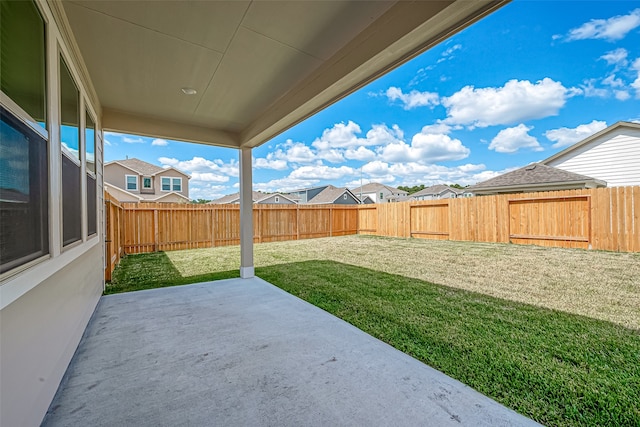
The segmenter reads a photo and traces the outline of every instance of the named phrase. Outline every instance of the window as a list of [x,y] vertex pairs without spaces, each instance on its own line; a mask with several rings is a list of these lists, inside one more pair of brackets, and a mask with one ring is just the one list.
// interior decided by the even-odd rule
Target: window
[[126,186],[126,190],[131,191],[137,191],[138,189],[138,177],[135,175],[125,175]]
[[143,183],[142,188],[145,189],[152,189],[152,178],[150,177],[143,177]]
[[180,192],[182,191],[182,178],[174,177],[161,177],[161,189],[163,192],[167,192],[171,191]]
[[346,192],[343,196],[343,200],[347,200],[347,195]]
[[275,196],[275,203],[279,203],[280,199],[279,200],[279,196]]
[[182,181],[181,178],[172,178],[172,190],[174,191],[181,192],[181,185]]
[[48,228],[48,164],[46,140],[6,110],[0,106],[0,274],[49,253]]
[[96,173],[95,156],[95,149],[96,145],[95,134],[95,123],[91,116],[90,116],[89,112],[86,112],[85,127],[85,152],[86,170],[95,174]]
[[80,122],[79,91],[64,60],[61,55],[59,63],[60,67],[60,132],[62,151],[62,185],[63,247],[82,239],[81,177],[79,137],[80,133]]
[[380,192],[380,198],[381,200],[384,199],[384,193],[382,192]]
[[170,178],[166,177],[162,177],[161,180],[161,187],[162,191],[171,191],[171,182]]
[[90,236],[97,233],[97,185],[96,181],[95,148],[96,144],[95,139],[95,123],[87,110],[85,114],[85,151],[86,173],[86,194],[88,235]]
[[0,89],[18,105],[36,122],[46,129],[47,125],[46,108],[46,69],[45,62],[46,54],[45,23],[34,2],[28,1],[1,1],[0,6],[0,53]]

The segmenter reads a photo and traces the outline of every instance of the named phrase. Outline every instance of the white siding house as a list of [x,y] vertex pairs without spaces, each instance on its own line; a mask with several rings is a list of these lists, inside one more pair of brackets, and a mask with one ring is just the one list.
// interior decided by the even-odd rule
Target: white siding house
[[578,174],[589,176],[606,182],[608,187],[617,186],[627,186],[640,185],[640,124],[628,122],[618,122],[613,125],[585,139],[550,157],[540,163]]

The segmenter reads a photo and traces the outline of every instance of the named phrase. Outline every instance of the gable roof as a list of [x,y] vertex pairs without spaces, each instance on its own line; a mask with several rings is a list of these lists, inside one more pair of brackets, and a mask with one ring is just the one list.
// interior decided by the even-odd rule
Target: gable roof
[[555,154],[548,158],[541,161],[540,164],[547,164],[552,161],[557,159],[577,149],[608,133],[612,132],[617,129],[622,127],[626,127],[632,129],[640,130],[640,123],[629,122],[623,121],[618,121],[612,125],[580,141]]
[[130,158],[132,159],[116,160],[112,161],[105,164],[105,167],[111,164],[118,164],[140,175],[145,176],[154,176],[158,174],[166,171],[172,169],[190,179],[190,175],[175,168],[171,166],[167,168],[160,167],[144,161],[140,160],[136,158]]
[[[264,193],[260,192],[252,191],[252,200],[254,203],[258,203],[266,199],[271,197],[276,196],[282,197],[292,202],[297,203],[297,201],[289,196],[277,192],[275,193]],[[209,204],[227,204],[238,203],[240,198],[239,192],[230,194],[209,202]]]
[[345,192],[351,195],[356,202],[359,203],[359,199],[347,188],[338,188],[332,185],[328,185],[327,187],[310,200],[307,201],[307,204],[329,204],[333,203],[342,196]]
[[[104,186],[106,191],[111,195],[117,199],[115,200],[120,200],[117,198],[118,194],[116,193],[121,193],[126,195],[134,199],[140,200],[144,200],[141,196],[137,195],[104,181]],[[115,193],[117,194],[112,194]]]
[[583,184],[587,187],[602,187],[606,186],[606,182],[590,177],[566,171],[553,167],[538,163],[534,163],[518,169],[468,187],[468,191],[479,192],[507,190],[517,191],[518,190],[533,190],[532,187],[556,186],[566,184]]
[[186,201],[190,201],[190,198],[187,197],[177,192],[173,191],[171,192],[170,192],[154,198],[143,198],[143,201],[154,202],[156,202],[160,201],[165,198],[172,196],[177,196],[185,200]]
[[350,190],[354,194],[362,192],[363,193],[376,193],[383,189],[385,189],[395,194],[405,195],[408,194],[406,191],[393,187],[380,183],[373,182],[364,185],[361,187],[357,187]]
[[447,185],[441,184],[437,184],[432,186],[431,186],[410,195],[412,197],[417,197],[429,195],[437,195],[441,194],[446,191],[451,191],[456,194],[460,194],[464,191]]

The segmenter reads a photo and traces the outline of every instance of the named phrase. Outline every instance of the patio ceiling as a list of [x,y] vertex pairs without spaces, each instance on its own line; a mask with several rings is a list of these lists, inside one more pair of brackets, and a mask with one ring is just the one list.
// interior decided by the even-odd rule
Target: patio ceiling
[[[105,130],[182,140],[235,148],[257,146],[420,53],[504,4],[507,0],[483,1],[163,1],[90,1],[53,2],[62,5],[102,107],[102,123]],[[194,88],[196,95],[185,95],[181,88]]]

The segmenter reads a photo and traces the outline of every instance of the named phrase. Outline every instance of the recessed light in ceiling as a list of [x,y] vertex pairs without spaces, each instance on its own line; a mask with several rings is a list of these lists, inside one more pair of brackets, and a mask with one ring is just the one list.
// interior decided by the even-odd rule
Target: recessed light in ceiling
[[183,87],[181,90],[184,94],[189,95],[194,95],[198,92],[193,88],[187,87]]

